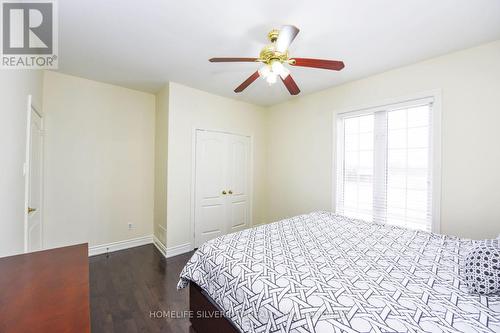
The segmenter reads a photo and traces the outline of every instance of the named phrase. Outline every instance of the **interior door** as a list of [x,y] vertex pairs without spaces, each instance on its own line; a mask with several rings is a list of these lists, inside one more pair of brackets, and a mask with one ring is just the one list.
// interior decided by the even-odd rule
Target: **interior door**
[[211,131],[197,130],[196,135],[195,188],[195,248],[211,239],[225,234],[242,230],[250,225],[250,141],[249,137]]
[[250,225],[250,209],[249,198],[250,176],[250,137],[235,135],[228,135],[228,179],[227,214],[228,219],[226,232],[230,233],[242,230]]
[[225,201],[227,193],[226,189],[227,179],[227,135],[222,133],[198,130],[196,133],[196,155],[195,197],[195,248],[209,240],[225,233],[226,217],[226,206]]
[[43,249],[42,240],[42,221],[41,217],[42,189],[42,163],[43,141],[43,134],[42,119],[38,113],[34,109],[30,107],[29,128],[29,138],[28,152],[29,156],[28,167],[28,186],[27,215],[26,238],[27,244],[25,249],[29,252]]

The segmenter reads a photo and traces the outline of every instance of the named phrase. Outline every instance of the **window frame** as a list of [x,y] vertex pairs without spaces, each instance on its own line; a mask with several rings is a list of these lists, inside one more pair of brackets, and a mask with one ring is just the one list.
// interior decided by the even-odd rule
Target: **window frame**
[[[426,102],[431,101],[432,105],[430,133],[430,152],[432,159],[431,167],[428,169],[431,173],[432,199],[432,209],[431,232],[436,233],[440,233],[441,229],[441,143],[441,122],[442,118],[441,111],[441,90],[433,90],[402,97],[388,99],[351,108],[344,109],[333,112],[333,133],[332,140],[333,144],[332,177],[332,211],[336,211],[337,201],[337,190],[341,188],[342,184],[337,184],[338,169],[343,167],[343,149],[344,143],[343,126],[342,126],[344,118],[360,116],[367,114],[372,114],[378,111],[385,111]],[[374,140],[374,146],[378,142]]]

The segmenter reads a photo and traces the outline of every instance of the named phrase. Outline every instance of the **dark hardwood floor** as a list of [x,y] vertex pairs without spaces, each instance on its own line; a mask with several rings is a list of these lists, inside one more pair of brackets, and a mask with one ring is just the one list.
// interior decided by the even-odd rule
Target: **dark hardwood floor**
[[175,288],[179,279],[179,273],[193,252],[167,259],[166,260],[153,244],[143,246],[89,258],[90,264],[90,290],[91,328],[93,333],[104,333],[117,332],[121,333],[134,332],[195,332],[190,327],[189,318],[156,318],[150,314],[155,311],[174,311],[178,313],[189,309],[188,296],[188,288],[179,291]]

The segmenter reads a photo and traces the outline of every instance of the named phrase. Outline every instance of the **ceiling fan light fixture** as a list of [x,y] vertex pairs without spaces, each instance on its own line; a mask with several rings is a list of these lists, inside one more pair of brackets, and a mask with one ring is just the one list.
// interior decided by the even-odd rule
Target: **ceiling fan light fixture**
[[273,64],[274,67],[276,67],[276,69],[273,68],[273,72],[274,72],[278,75],[283,79],[290,75],[290,71],[281,63],[277,63],[280,64],[276,66]]
[[267,75],[266,80],[269,85],[271,85],[277,82],[277,77],[276,73],[272,72],[271,72]]
[[260,76],[264,78],[268,78],[267,77],[271,72],[271,68],[267,65],[265,65],[258,70]]
[[273,72],[277,74],[278,75],[282,75],[285,69],[285,68],[282,63],[278,61],[273,61],[271,67]]

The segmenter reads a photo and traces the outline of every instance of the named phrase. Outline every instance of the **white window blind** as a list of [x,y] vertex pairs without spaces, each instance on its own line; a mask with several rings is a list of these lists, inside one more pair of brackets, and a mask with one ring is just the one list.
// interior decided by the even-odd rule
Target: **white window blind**
[[432,230],[433,212],[432,188],[433,150],[432,118],[433,100],[429,98],[353,112],[343,113],[338,116],[337,141],[337,178],[336,211],[340,214],[369,221],[392,224],[409,228],[430,231]]

